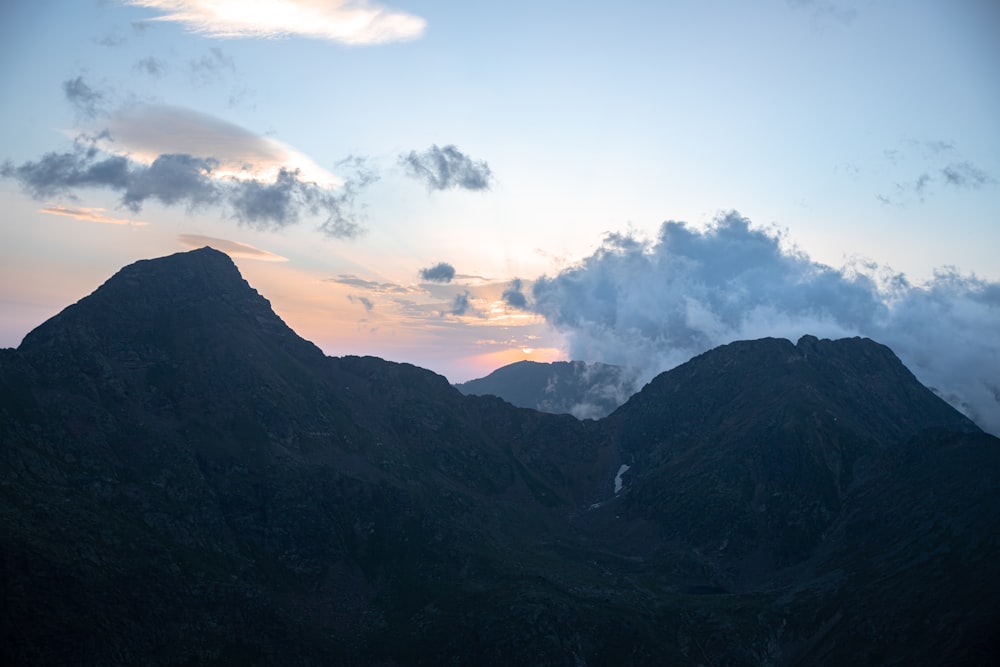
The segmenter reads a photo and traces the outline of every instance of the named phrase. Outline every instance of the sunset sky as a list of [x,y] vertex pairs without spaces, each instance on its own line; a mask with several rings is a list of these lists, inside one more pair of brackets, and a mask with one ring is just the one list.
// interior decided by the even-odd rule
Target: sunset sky
[[332,355],[371,354],[421,365],[461,382],[513,361],[579,358],[645,367],[650,376],[710,347],[742,336],[866,335],[888,343],[924,381],[977,418],[1000,427],[1000,126],[1000,4],[990,0],[701,0],[649,2],[496,2],[285,0],[11,0],[0,7],[0,346],[15,347],[30,329],[93,290],[125,263],[207,245],[226,251],[290,326]]

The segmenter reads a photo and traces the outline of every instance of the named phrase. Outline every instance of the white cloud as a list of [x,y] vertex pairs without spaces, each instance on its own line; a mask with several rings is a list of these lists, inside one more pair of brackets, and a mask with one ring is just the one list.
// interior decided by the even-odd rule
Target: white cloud
[[189,30],[218,38],[271,38],[294,36],[322,39],[353,45],[375,44],[416,39],[422,35],[427,22],[422,18],[362,0],[127,0],[130,5],[157,10],[164,13],[152,20],[179,22]]
[[990,432],[1000,432],[1000,286],[950,269],[939,272],[926,285],[911,285],[905,277],[871,264],[837,269],[815,262],[803,253],[783,247],[782,238],[773,232],[751,227],[748,220],[729,213],[703,232],[678,222],[665,222],[656,241],[647,242],[612,234],[593,256],[553,277],[538,279],[533,290],[534,309],[566,338],[571,358],[644,368],[645,380],[713,347],[737,340],[775,336],[796,340],[805,333],[825,337],[867,336],[890,347],[919,379]]

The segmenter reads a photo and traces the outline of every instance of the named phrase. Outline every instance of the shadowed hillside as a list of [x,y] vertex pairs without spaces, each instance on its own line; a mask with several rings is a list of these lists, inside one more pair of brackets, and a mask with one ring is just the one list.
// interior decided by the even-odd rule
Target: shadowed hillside
[[870,340],[768,339],[727,344],[660,375],[607,418],[592,422],[520,408],[490,396],[465,396],[433,372],[369,357],[330,358],[286,327],[223,254],[207,248],[129,265],[88,296],[31,332],[17,350],[0,350],[0,652],[13,664],[81,664],[598,665],[989,664],[1000,651],[1000,493],[1000,444],[918,383],[891,350]]

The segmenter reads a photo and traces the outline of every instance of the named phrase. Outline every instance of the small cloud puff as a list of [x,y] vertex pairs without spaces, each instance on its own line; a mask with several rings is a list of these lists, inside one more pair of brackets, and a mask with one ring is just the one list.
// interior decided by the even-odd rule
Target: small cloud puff
[[425,183],[429,191],[459,188],[470,190],[487,190],[491,187],[492,173],[486,161],[474,161],[451,144],[442,148],[432,144],[430,148],[420,153],[414,151],[399,156],[399,162],[409,176]]
[[448,283],[452,281],[456,273],[455,268],[451,265],[445,262],[441,262],[431,267],[421,269],[419,273],[421,278],[425,281],[431,282]]

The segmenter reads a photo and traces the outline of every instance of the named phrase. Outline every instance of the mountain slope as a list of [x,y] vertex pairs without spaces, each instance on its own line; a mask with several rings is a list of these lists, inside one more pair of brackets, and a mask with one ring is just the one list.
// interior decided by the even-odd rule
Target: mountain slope
[[127,266],[94,293],[30,333],[19,349],[0,352],[0,654],[17,664],[82,662],[88,664],[714,664],[985,664],[998,652],[1000,516],[1000,444],[918,384],[889,350],[869,340],[748,341],[713,350],[657,378],[608,418],[594,422],[517,408],[495,397],[464,396],[431,371],[366,357],[330,358],[289,330],[221,252],[205,249]]

